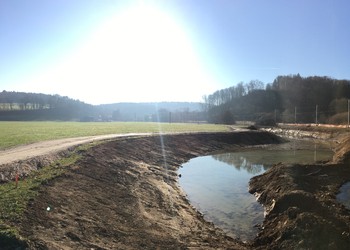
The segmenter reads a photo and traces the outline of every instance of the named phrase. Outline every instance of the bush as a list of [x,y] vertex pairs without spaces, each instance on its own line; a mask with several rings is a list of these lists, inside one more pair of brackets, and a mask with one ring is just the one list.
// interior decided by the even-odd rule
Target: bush
[[227,111],[223,112],[221,116],[222,123],[225,124],[235,124],[235,121],[234,116],[228,109]]
[[259,116],[255,122],[255,125],[258,126],[276,126],[276,123],[273,115],[271,114],[262,114],[260,117]]
[[336,124],[338,125],[345,124],[343,125],[347,124],[348,120],[348,113],[346,112],[342,112],[344,113],[340,113],[332,116],[328,119],[328,123],[332,124]]

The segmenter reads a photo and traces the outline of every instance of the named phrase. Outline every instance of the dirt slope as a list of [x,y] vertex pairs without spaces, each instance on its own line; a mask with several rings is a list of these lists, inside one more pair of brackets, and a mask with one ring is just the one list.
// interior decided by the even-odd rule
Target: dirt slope
[[307,165],[287,165],[279,164],[270,169],[262,175],[253,177],[250,182],[250,192],[255,194],[259,197],[259,201],[265,206],[267,214],[261,230],[254,242],[253,247],[257,249],[297,249],[349,249],[350,243],[350,211],[336,200],[339,189],[344,183],[350,181],[349,155],[350,149],[350,141],[349,136],[345,135],[337,149],[332,163]]
[[31,171],[36,170],[42,166],[47,165],[57,159],[66,156],[65,151],[82,144],[85,144],[91,142],[117,138],[121,138],[125,137],[129,138],[141,136],[148,136],[153,135],[150,133],[131,133],[127,134],[114,134],[94,136],[85,137],[81,137],[44,141],[20,146],[4,150],[0,150],[0,183],[9,181],[14,179],[15,173],[19,173],[20,178],[26,177]]

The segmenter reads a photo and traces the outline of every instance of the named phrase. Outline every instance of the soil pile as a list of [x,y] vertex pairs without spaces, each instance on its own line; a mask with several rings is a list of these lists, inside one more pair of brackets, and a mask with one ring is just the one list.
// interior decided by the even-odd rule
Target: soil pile
[[350,245],[350,211],[336,201],[336,195],[339,191],[339,187],[346,182],[350,180],[349,156],[350,140],[346,137],[338,147],[333,163],[325,164],[303,165],[284,165],[280,164],[275,166],[262,175],[252,178],[250,184],[250,192],[255,194],[259,197],[259,201],[265,206],[266,212],[266,217],[260,233],[253,243],[253,247],[257,249],[305,249],[348,249]]
[[27,238],[31,249],[246,249],[250,246],[227,236],[212,224],[205,221],[201,215],[191,206],[179,187],[177,183],[177,170],[180,165],[194,157],[220,151],[237,150],[244,146],[282,142],[280,138],[267,132],[252,131],[229,133],[174,135],[153,136],[138,138],[121,138],[95,146],[84,153],[83,158],[69,170],[66,174],[43,186],[38,197],[32,201],[27,210],[20,227],[20,234]]

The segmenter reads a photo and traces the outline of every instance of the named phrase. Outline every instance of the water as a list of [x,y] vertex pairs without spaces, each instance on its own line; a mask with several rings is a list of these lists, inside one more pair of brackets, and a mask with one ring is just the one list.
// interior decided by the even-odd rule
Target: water
[[[273,165],[280,162],[288,163],[312,163],[316,160],[329,160],[332,156],[332,152],[320,145],[315,146],[312,144],[307,145],[303,143],[303,147],[294,142],[278,146],[274,146],[263,149],[257,149],[241,152],[234,152],[209,156],[197,157],[184,164],[179,170],[182,177],[179,179],[180,185],[186,193],[190,202],[203,214],[205,219],[212,222],[223,229],[230,236],[244,240],[249,240],[253,239],[258,231],[257,225],[263,223],[263,207],[256,200],[254,196],[248,193],[248,185],[249,181],[253,176],[261,174]],[[295,148],[301,148],[299,151]]]
[[339,194],[337,194],[336,198],[338,202],[342,203],[347,209],[350,209],[350,182],[348,182],[341,186]]

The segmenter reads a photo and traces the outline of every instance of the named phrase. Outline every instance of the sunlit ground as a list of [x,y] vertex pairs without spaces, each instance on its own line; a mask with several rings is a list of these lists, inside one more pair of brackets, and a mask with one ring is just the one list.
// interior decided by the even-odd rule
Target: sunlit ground
[[8,148],[18,145],[31,143],[40,141],[74,137],[113,134],[138,133],[179,132],[220,132],[229,130],[228,126],[224,125],[187,123],[162,123],[140,122],[93,122],[89,123],[75,122],[0,122],[0,149]]

